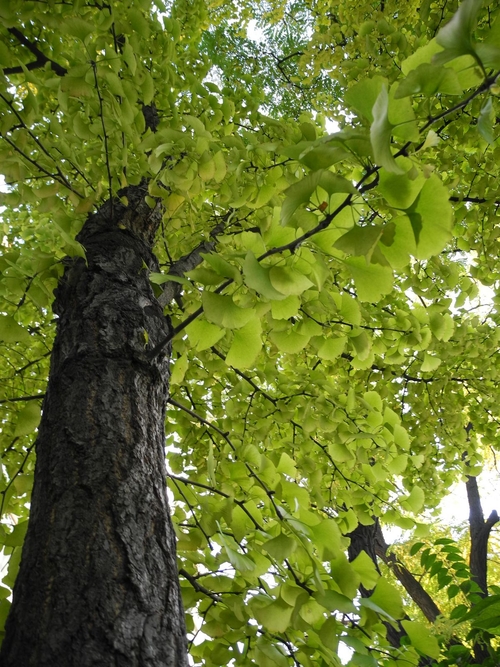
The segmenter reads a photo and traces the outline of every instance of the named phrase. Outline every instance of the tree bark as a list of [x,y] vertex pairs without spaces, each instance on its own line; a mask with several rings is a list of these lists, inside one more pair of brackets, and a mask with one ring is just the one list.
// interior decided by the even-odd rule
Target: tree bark
[[1,667],[184,667],[188,665],[183,611],[177,574],[174,531],[168,513],[164,451],[164,418],[168,389],[168,349],[153,359],[148,352],[169,334],[170,326],[153,294],[148,279],[148,270],[158,270],[151,246],[162,212],[144,204],[145,185],[127,188],[128,206],[109,201],[86,222],[78,239],[85,246],[87,262],[81,258],[69,261],[57,290],[54,311],[58,315],[57,334],[52,356],[50,375],[36,447],[37,459],[30,520],[0,659]]
[[471,545],[469,562],[470,566],[472,580],[476,582],[481,589],[481,593],[484,598],[488,595],[487,578],[487,566],[488,546],[489,536],[494,525],[500,520],[496,510],[493,510],[485,522],[476,476],[467,476],[466,481],[466,486],[469,508],[469,525]]
[[[374,523],[366,526],[359,523],[355,530],[347,535],[351,540],[348,550],[349,561],[352,562],[363,550],[370,557],[378,572],[379,570],[377,556],[381,557],[385,563],[385,559],[381,554],[382,551],[386,552],[388,547],[383,536],[382,530],[378,518],[374,518]],[[385,621],[383,622],[387,631],[387,641],[395,648],[401,648],[402,644],[401,641],[407,634],[399,619],[395,624]],[[433,661],[429,658],[420,655],[418,667],[428,667]],[[370,596],[373,591],[368,590],[361,586],[360,589],[361,596],[366,598]]]
[[[469,509],[470,554],[469,561],[471,578],[480,588],[482,597],[488,597],[487,567],[488,545],[489,538],[492,528],[500,519],[495,509],[485,522],[482,505],[476,476],[466,476],[466,487]],[[488,636],[484,634],[480,641],[476,641],[473,646],[474,656],[477,664],[481,664],[490,657]]]
[[394,554],[388,553],[389,545],[386,544],[380,524],[377,522],[378,529],[375,539],[375,551],[377,555],[391,570],[410,596],[420,609],[429,622],[434,623],[440,614],[442,613],[431,597],[416,578],[399,562]]

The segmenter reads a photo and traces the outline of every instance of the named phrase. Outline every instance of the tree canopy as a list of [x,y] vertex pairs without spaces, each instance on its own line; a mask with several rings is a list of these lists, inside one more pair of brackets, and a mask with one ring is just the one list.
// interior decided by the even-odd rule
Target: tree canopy
[[[175,334],[152,346],[147,329],[135,332],[151,357],[171,349],[171,389],[166,422],[168,472],[191,659],[194,665],[325,666],[419,665],[498,664],[500,589],[486,579],[486,548],[497,513],[484,520],[476,479],[486,459],[498,452],[499,302],[499,137],[500,6],[498,2],[305,0],[257,2],[130,0],[3,0],[0,9],[0,173],[4,174],[0,295],[1,412],[0,543],[9,561],[0,590],[0,623],[5,623],[28,519],[36,437],[57,317],[52,311],[53,293],[71,257],[85,257],[85,247],[75,239],[88,216],[103,205],[128,206],[127,187],[144,184],[152,212],[160,204],[164,215],[153,247],[160,266],[148,276]],[[468,547],[452,532],[436,533],[431,513],[458,480],[466,481],[471,517]],[[395,526],[406,531],[403,544],[391,552],[382,530]]]

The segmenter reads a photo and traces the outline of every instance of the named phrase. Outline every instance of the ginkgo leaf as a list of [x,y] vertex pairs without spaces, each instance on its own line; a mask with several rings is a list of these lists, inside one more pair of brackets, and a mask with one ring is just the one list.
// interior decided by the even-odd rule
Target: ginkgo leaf
[[491,97],[489,97],[483,105],[480,112],[478,120],[478,130],[485,141],[489,144],[493,144],[495,140],[493,129],[495,114]]
[[280,535],[267,541],[263,545],[263,549],[276,559],[283,560],[289,557],[297,547],[297,542],[293,539],[281,533]]
[[241,308],[236,305],[231,297],[204,290],[202,300],[204,312],[208,321],[219,326],[224,328],[237,329],[242,327],[250,321],[255,315],[255,310],[250,308],[246,309]]
[[441,359],[426,352],[424,355],[424,358],[421,367],[422,372],[431,372],[437,369],[441,364]]
[[436,40],[439,45],[444,47],[444,51],[435,56],[434,61],[441,64],[465,54],[474,54],[474,49],[472,39],[472,34],[475,27],[477,15],[483,3],[483,0],[463,0],[458,9],[451,19],[438,33]]
[[361,301],[378,302],[382,296],[391,292],[393,284],[393,274],[390,268],[376,264],[368,264],[363,257],[353,257],[346,260],[346,263],[353,277],[358,296]]
[[389,121],[388,115],[389,105],[389,97],[386,85],[384,83],[373,107],[373,121],[370,128],[370,136],[375,162],[379,165],[383,167],[389,172],[396,174],[403,174],[404,170],[397,164],[391,150],[391,137],[393,126]]
[[294,608],[282,600],[278,599],[270,604],[263,606],[258,605],[257,601],[251,605],[256,617],[269,632],[285,632],[289,625]]
[[243,266],[243,271],[245,284],[258,292],[263,296],[273,301],[278,300],[282,300],[286,298],[284,294],[276,289],[272,284],[270,277],[270,268],[262,266],[255,257],[253,253],[249,251],[246,256]]
[[28,343],[31,339],[30,335],[27,330],[16,322],[13,317],[6,315],[0,315],[0,340],[8,343],[23,342]]
[[229,278],[237,282],[241,282],[241,275],[237,268],[231,264],[218,254],[210,253],[200,253],[200,256],[220,275],[224,277]]
[[36,401],[29,401],[26,405],[18,414],[17,422],[14,434],[14,437],[20,437],[32,433],[38,425],[40,421],[41,411],[40,404]]
[[283,203],[281,211],[281,225],[287,225],[296,210],[300,205],[308,202],[319,185],[330,194],[339,193],[354,193],[356,188],[345,178],[323,169],[312,172],[285,190],[286,197]]
[[331,361],[340,356],[343,352],[346,346],[347,342],[347,336],[340,336],[335,338],[327,338],[321,345],[318,350],[318,354],[319,358]]
[[374,121],[373,109],[383,87],[387,82],[385,78],[377,77],[368,78],[357,83],[348,90],[345,95],[345,99],[346,103],[357,111],[367,119],[370,123]]
[[380,173],[380,179],[377,188],[384,197],[390,206],[399,209],[407,209],[412,205],[424,185],[426,180],[422,173],[418,174],[417,178],[410,178],[408,173],[402,174],[395,174],[381,168]]
[[199,351],[207,349],[216,344],[225,334],[225,330],[202,319],[197,319],[186,328],[187,333],[194,347]]
[[232,342],[226,357],[226,363],[230,366],[240,369],[245,369],[253,365],[258,354],[262,347],[262,327],[259,319],[255,317],[251,319],[243,326],[235,331]]
[[452,222],[452,211],[447,190],[438,177],[432,174],[426,181],[421,191],[413,204],[407,211],[413,230],[417,247],[415,256],[420,259],[425,259],[440,252],[451,238]]
[[277,347],[280,351],[291,354],[295,354],[304,348],[310,340],[310,336],[300,334],[292,330],[288,331],[272,331],[269,336],[271,340]]
[[409,637],[412,645],[421,653],[435,659],[438,659],[440,655],[440,649],[439,644],[436,638],[424,624],[416,621],[403,620],[401,623]]
[[403,501],[409,508],[414,514],[419,514],[418,513],[422,508],[424,504],[425,500],[425,494],[423,490],[416,484],[412,489],[412,490],[409,496]]
[[366,589],[373,589],[380,577],[380,575],[377,570],[373,561],[363,549],[350,564],[356,573],[360,576],[361,582]]
[[298,314],[300,306],[300,300],[296,295],[291,295],[280,301],[273,300],[271,306],[272,317],[277,320],[284,319],[288,319]]
[[290,267],[274,266],[269,270],[269,276],[272,286],[280,293],[286,296],[299,295],[309,288],[314,285],[305,275],[295,269]]
[[354,255],[364,255],[369,257],[375,246],[383,233],[383,228],[377,225],[368,225],[361,227],[357,225],[350,230],[336,241],[334,246],[347,254]]

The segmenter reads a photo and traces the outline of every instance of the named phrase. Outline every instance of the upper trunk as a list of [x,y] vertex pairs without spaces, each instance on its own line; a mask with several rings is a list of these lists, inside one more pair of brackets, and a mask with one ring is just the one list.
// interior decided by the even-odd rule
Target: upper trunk
[[78,238],[86,248],[87,262],[80,258],[70,262],[58,287],[54,310],[59,316],[48,387],[36,447],[37,459],[30,520],[0,660],[2,667],[54,666],[187,667],[185,628],[177,575],[174,534],[168,513],[165,481],[164,444],[164,415],[168,389],[168,351],[152,360],[147,352],[168,335],[170,326],[152,292],[146,267],[156,268],[150,246],[161,214],[146,207],[142,185],[127,190],[129,206],[108,202],[99,213],[89,218]]

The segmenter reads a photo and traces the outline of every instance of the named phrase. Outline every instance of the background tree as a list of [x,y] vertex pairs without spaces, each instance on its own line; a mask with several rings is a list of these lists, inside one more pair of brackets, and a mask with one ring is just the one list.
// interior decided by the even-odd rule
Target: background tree
[[[259,3],[151,2],[7,2],[1,4],[1,170],[5,177],[0,332],[3,354],[1,540],[9,563],[0,604],[2,622],[8,615],[10,589],[16,583],[0,661],[2,665],[187,665],[182,595],[192,662],[207,665],[338,665],[349,649],[351,665],[497,664],[499,590],[488,590],[485,567],[488,536],[498,517],[483,518],[476,481],[485,446],[495,442],[498,419],[497,217],[498,201],[497,77],[500,66],[498,3],[339,2]],[[454,481],[466,477],[471,511],[472,556],[469,570],[461,547],[430,532],[424,512],[437,506]],[[420,563],[458,605],[450,610],[415,578],[415,555],[421,550]],[[388,550],[382,530],[389,525],[411,531],[409,560]],[[168,470],[173,523],[169,523],[164,478]],[[488,308],[477,309],[482,286],[490,287]],[[255,45],[245,30],[250,20],[262,33]],[[339,132],[327,133],[326,119],[339,122]],[[174,529],[177,536],[180,582],[175,567]],[[164,423],[169,465],[163,464]]]

